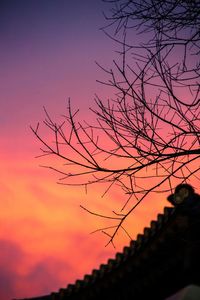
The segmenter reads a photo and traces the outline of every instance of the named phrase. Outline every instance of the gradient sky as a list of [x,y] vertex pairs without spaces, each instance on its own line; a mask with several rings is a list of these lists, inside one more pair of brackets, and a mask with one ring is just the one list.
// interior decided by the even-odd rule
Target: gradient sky
[[[109,195],[102,200],[101,195],[103,191],[98,187],[93,188],[87,196],[81,188],[67,188],[56,184],[57,176],[38,166],[42,161],[34,158],[39,152],[39,144],[31,132],[29,126],[34,125],[44,117],[42,106],[46,107],[50,113],[57,117],[65,111],[66,101],[70,96],[73,106],[81,109],[81,114],[87,120],[89,106],[93,105],[94,95],[96,93],[107,98],[106,90],[94,80],[103,78],[104,74],[96,67],[95,60],[109,67],[113,58],[114,44],[98,29],[106,23],[101,12],[108,7],[99,0],[17,0],[3,0],[0,5],[0,136],[0,162],[1,166],[0,181],[1,196],[0,201],[0,300],[7,300],[12,298],[29,297],[50,293],[73,282],[103,263],[117,251],[121,251],[122,247],[129,244],[129,239],[120,236],[116,243],[116,250],[111,247],[104,248],[107,238],[101,234],[92,235],[88,233],[103,226],[102,221],[82,211],[79,206],[83,203],[95,210],[105,211],[111,207],[117,198],[117,194]],[[139,207],[130,226],[133,238],[142,230],[164,205],[160,199],[155,198],[145,206]]]

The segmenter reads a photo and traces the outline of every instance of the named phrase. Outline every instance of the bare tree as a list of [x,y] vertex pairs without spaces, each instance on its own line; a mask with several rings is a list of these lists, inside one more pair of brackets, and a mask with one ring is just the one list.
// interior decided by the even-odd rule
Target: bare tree
[[30,127],[43,146],[41,156],[52,155],[57,157],[64,164],[59,167],[46,166],[62,175],[58,183],[70,185],[82,185],[87,189],[89,185],[102,183],[107,184],[104,195],[112,188],[121,188],[123,193],[126,197],[122,208],[118,211],[112,211],[109,216],[83,208],[94,215],[109,219],[113,222],[112,226],[101,229],[109,238],[108,244],[112,243],[117,232],[121,229],[128,234],[124,224],[125,220],[132,214],[136,206],[140,203],[152,192],[170,192],[177,183],[188,182],[194,178],[199,179],[200,161],[200,111],[199,86],[200,65],[199,61],[200,47],[200,2],[195,0],[173,0],[169,1],[147,0],[142,1],[118,0],[103,0],[112,5],[111,14],[106,17],[108,24],[103,29],[107,35],[120,45],[119,58],[113,61],[113,65],[111,69],[100,68],[108,75],[108,80],[104,82],[99,81],[115,90],[113,97],[105,102],[96,95],[96,108],[91,109],[96,117],[96,124],[92,125],[85,121],[80,123],[77,119],[78,111],[73,111],[69,101],[66,115],[61,123],[55,123],[45,110],[46,118],[43,123],[52,133],[54,139],[53,143],[43,138],[39,130],[39,122],[36,128]]

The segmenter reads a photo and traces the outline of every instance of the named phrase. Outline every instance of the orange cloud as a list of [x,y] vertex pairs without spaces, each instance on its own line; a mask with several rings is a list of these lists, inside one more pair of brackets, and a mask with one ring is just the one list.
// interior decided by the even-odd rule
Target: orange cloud
[[[35,160],[28,159],[15,161],[11,159],[2,161],[2,172],[0,176],[1,190],[0,213],[0,246],[2,253],[0,260],[0,284],[7,282],[4,289],[0,287],[2,300],[46,294],[63,287],[90,272],[111,257],[114,257],[116,251],[121,251],[124,246],[129,244],[129,239],[124,233],[117,235],[115,240],[116,250],[112,246],[104,247],[108,240],[106,236],[99,232],[89,236],[90,231],[117,224],[88,214],[78,206],[81,204],[93,211],[108,214],[115,208],[119,213],[123,203],[119,190],[114,190],[103,198],[101,196],[104,190],[102,186],[89,187],[87,196],[82,188],[61,186],[56,184],[56,174],[52,174],[48,170],[39,168],[35,164]],[[149,226],[151,220],[156,218],[157,213],[161,212],[163,208],[167,203],[163,194],[153,194],[136,208],[132,218],[128,219],[125,225],[134,240],[138,233],[142,233],[144,226]],[[129,207],[134,203],[130,202]]]

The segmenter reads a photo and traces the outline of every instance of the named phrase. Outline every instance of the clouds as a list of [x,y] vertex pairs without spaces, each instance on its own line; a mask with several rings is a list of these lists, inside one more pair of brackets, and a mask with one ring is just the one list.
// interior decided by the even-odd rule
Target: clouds
[[[0,219],[0,300],[8,300],[14,298],[18,298],[33,297],[39,295],[48,294],[72,283],[77,279],[82,279],[85,273],[91,273],[93,268],[97,268],[101,263],[105,263],[109,257],[113,257],[116,250],[111,247],[103,248],[107,241],[107,237],[101,234],[100,232],[89,236],[89,232],[108,225],[102,223],[101,219],[88,214],[79,208],[79,203],[84,201],[84,205],[88,206],[95,211],[107,211],[116,199],[111,198],[106,202],[98,201],[98,191],[92,190],[86,195],[81,193],[81,188],[78,193],[76,189],[70,190],[56,185],[51,178],[37,171],[37,175],[30,162],[26,161],[19,161],[6,163],[6,161],[2,164],[3,168],[1,186]],[[141,220],[148,217],[152,219],[152,212],[153,206],[150,202],[144,208],[147,212],[141,212],[142,208],[137,209],[137,214],[134,220],[138,222],[133,224],[128,227],[136,231],[141,231],[144,225]],[[120,247],[124,246],[124,240],[120,241],[115,244]],[[145,219],[147,224],[148,226],[149,221]],[[28,167],[25,172],[25,165]],[[155,197],[153,200],[155,205]]]
[[[93,221],[97,220],[86,214],[79,208],[80,198],[74,191],[70,193],[61,187],[57,188],[56,184],[50,183],[53,181],[39,175],[35,178],[35,172],[32,173],[32,168],[25,174],[24,169],[24,165],[19,161],[12,165],[17,166],[10,171],[10,166],[5,164],[5,170],[1,185],[0,218],[0,299],[5,300],[15,298],[17,299],[52,293],[52,291],[57,291],[62,287],[66,287],[68,283],[72,283],[78,278],[82,278],[85,273],[89,273],[102,262],[111,255],[112,251],[108,249],[104,250],[104,243],[98,235],[92,236],[88,234],[94,227]],[[21,171],[19,168],[21,164]]]
[[30,297],[50,293],[54,290],[58,290],[61,286],[66,287],[68,274],[74,274],[74,270],[72,266],[68,263],[55,257],[48,256],[42,257],[38,261],[36,257],[29,255],[23,251],[21,247],[16,243],[5,239],[1,239],[0,242],[0,300],[6,300],[16,298]]
[[16,293],[22,294],[23,292],[23,297],[37,296],[40,295],[50,294],[51,292],[59,290],[59,288],[66,286],[67,282],[67,275],[75,272],[70,264],[57,258],[48,256],[38,262],[34,264],[30,269],[29,267],[27,274],[21,278],[21,281],[19,287],[19,291]]
[[16,284],[18,280],[19,272],[19,267],[23,260],[23,252],[20,246],[15,243],[5,239],[1,239],[0,242],[0,299],[3,300],[7,300],[14,297],[16,292]]
[[1,106],[0,115],[1,129],[0,152],[1,175],[0,190],[1,194],[0,205],[0,300],[7,300],[13,298],[20,298],[49,293],[63,287],[81,277],[86,272],[90,272],[109,257],[114,255],[115,250],[111,248],[104,248],[106,237],[100,233],[90,236],[89,232],[104,226],[101,220],[84,212],[79,207],[80,202],[97,212],[106,212],[118,198],[117,191],[113,197],[106,200],[100,198],[102,191],[101,187],[90,188],[86,196],[83,189],[56,185],[57,175],[37,167],[39,164],[46,165],[46,160],[34,160],[35,156],[39,154],[40,145],[34,138],[29,128],[30,124],[34,125],[44,117],[42,107],[45,106],[53,117],[65,113],[66,107],[66,98],[71,97],[74,107],[80,107],[84,117],[88,114],[88,107],[92,105],[95,92],[106,99],[109,95],[106,87],[96,83],[95,79],[104,76],[94,63],[96,59],[105,67],[113,58],[111,50],[114,44],[99,31],[99,27],[103,26],[104,19],[101,13],[103,7],[101,1],[88,0],[64,1],[23,1],[4,1],[0,21],[0,30],[2,43],[0,76],[1,80]]
[[[90,273],[95,266],[97,267],[101,262],[105,262],[107,258],[113,254],[114,250],[108,250],[104,252],[104,255],[99,256],[97,251],[101,246],[101,242],[97,239],[85,238],[84,235],[77,232],[78,233],[71,236],[69,248],[65,249],[63,246],[63,252],[60,258],[56,255],[51,254],[51,250],[46,249],[46,254],[29,253],[24,250],[22,243],[21,245],[16,242],[5,239],[0,239],[0,299],[3,300],[33,297],[35,296],[49,294],[54,291],[58,291],[61,287],[65,288],[68,283],[73,283],[77,278],[81,279],[85,273]],[[90,253],[89,258],[88,253]]]

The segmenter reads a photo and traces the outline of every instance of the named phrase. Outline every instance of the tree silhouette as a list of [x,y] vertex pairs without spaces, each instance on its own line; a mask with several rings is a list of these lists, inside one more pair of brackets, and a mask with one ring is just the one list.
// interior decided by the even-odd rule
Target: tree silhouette
[[[44,124],[52,133],[54,138],[53,143],[43,137],[39,130],[39,122],[36,128],[31,127],[33,132],[43,145],[41,156],[52,155],[60,159],[65,164],[60,167],[45,166],[61,174],[59,183],[70,185],[83,185],[87,189],[89,185],[102,183],[107,184],[104,195],[113,187],[120,188],[126,197],[123,206],[119,212],[112,211],[110,215],[106,215],[83,208],[92,214],[110,219],[114,225],[100,230],[109,236],[108,244],[112,243],[117,232],[121,229],[128,235],[123,223],[133,212],[136,206],[140,203],[152,192],[171,192],[177,183],[190,182],[194,177],[199,180],[200,160],[200,111],[199,86],[200,64],[199,60],[200,48],[200,2],[195,0],[177,0],[169,1],[147,0],[141,1],[103,0],[111,5],[110,15],[106,16],[108,23],[102,30],[120,46],[118,59],[113,61],[112,68],[108,69],[100,66],[107,76],[108,80],[100,83],[111,87],[114,96],[105,102],[96,95],[96,108],[90,108],[96,117],[96,122],[93,126],[90,122],[78,122],[77,117],[78,110],[74,111],[68,101],[67,113],[59,124],[55,123],[46,110]],[[136,199],[136,204],[130,205],[130,199]]]

